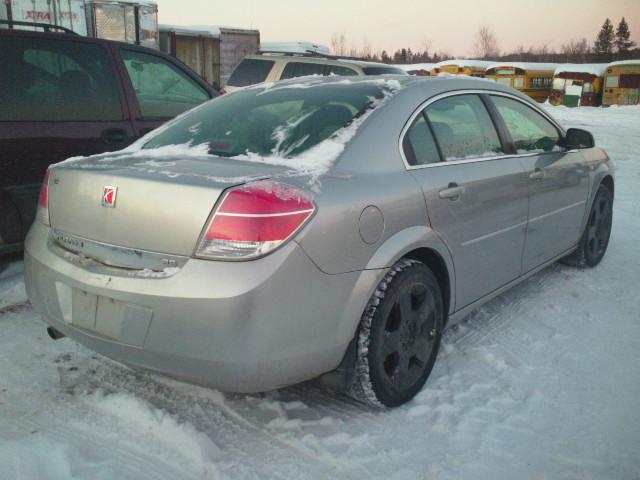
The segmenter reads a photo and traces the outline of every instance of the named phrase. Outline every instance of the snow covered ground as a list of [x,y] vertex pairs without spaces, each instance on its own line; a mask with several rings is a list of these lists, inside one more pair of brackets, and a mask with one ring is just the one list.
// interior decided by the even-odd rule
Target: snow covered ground
[[268,478],[519,479],[607,479],[632,480],[640,478],[640,155],[640,107],[574,109],[547,107],[564,125],[588,128],[618,165],[613,233],[608,253],[599,268],[583,271],[555,264],[491,302],[446,334],[437,364],[424,390],[409,405],[390,411],[374,411],[310,383],[262,395],[230,395],[128,370],[67,340],[50,341],[37,314],[28,306],[21,277],[22,263],[14,262],[0,276],[0,479],[165,479]]

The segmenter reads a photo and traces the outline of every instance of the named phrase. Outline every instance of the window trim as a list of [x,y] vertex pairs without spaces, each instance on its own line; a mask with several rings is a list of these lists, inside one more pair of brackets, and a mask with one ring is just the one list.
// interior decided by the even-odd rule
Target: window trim
[[160,117],[147,117],[142,115],[142,110],[133,83],[126,66],[123,56],[123,51],[129,51],[154,57],[161,59],[170,64],[177,70],[187,77],[208,95],[209,99],[202,102],[205,103],[218,95],[213,94],[213,88],[196,74],[190,67],[170,56],[158,51],[150,51],[145,47],[140,47],[136,45],[117,45],[114,49],[113,55],[118,63],[122,81],[126,83],[127,95],[127,99],[131,113],[131,120],[141,122],[165,122],[178,116]]
[[[548,120],[558,129],[561,137],[565,137],[566,131],[549,115],[537,106],[531,105],[525,100],[515,95],[505,92],[495,90],[472,89],[468,90],[459,90],[438,94],[422,102],[413,112],[405,123],[401,131],[398,142],[398,148],[406,170],[414,170],[426,168],[443,167],[443,166],[490,161],[499,159],[518,158],[540,155],[554,154],[558,152],[550,152],[519,154],[510,154],[498,155],[490,157],[479,157],[475,158],[434,163],[421,165],[410,165],[405,157],[402,146],[405,135],[416,117],[426,108],[431,104],[443,98],[468,94],[477,94],[481,96],[485,94],[489,96],[494,95],[508,97],[521,103],[539,113]],[[573,152],[578,150],[567,150],[565,153]],[[490,109],[488,114],[492,116]]]

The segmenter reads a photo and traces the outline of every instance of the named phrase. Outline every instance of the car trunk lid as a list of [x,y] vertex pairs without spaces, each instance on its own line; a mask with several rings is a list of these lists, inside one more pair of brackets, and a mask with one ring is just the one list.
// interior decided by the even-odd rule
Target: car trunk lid
[[271,177],[282,172],[285,168],[209,156],[200,158],[160,159],[138,153],[134,155],[114,155],[64,162],[52,168],[49,195],[50,224],[55,231],[106,244],[146,251],[188,256],[192,255],[200,235],[217,200],[225,189],[249,181]]

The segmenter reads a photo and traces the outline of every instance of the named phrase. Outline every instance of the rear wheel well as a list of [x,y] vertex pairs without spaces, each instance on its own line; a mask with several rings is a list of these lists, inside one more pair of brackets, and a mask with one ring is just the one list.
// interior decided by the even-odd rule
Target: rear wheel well
[[443,296],[445,319],[447,318],[449,311],[451,296],[451,292],[448,269],[444,261],[440,255],[432,249],[426,248],[420,248],[404,254],[404,258],[415,259],[425,264],[432,271],[436,278]]
[[601,183],[602,184],[606,186],[610,191],[613,197],[614,191],[614,183],[613,179],[610,175],[606,175],[603,179]]

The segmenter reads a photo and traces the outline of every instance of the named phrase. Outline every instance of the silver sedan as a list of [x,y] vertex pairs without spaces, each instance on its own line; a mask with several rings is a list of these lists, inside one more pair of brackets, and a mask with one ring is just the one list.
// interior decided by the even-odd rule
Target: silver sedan
[[25,281],[33,306],[43,315],[52,338],[68,337],[123,363],[229,391],[254,392],[278,388],[320,376],[363,402],[394,407],[411,399],[423,386],[434,365],[443,330],[491,298],[561,258],[580,267],[595,267],[604,256],[611,228],[614,182],[612,162],[587,131],[563,128],[540,107],[516,91],[482,79],[387,77],[355,79],[313,78],[254,86],[213,100],[177,118],[122,152],[69,160],[50,168],[41,190],[38,215],[25,243]]

